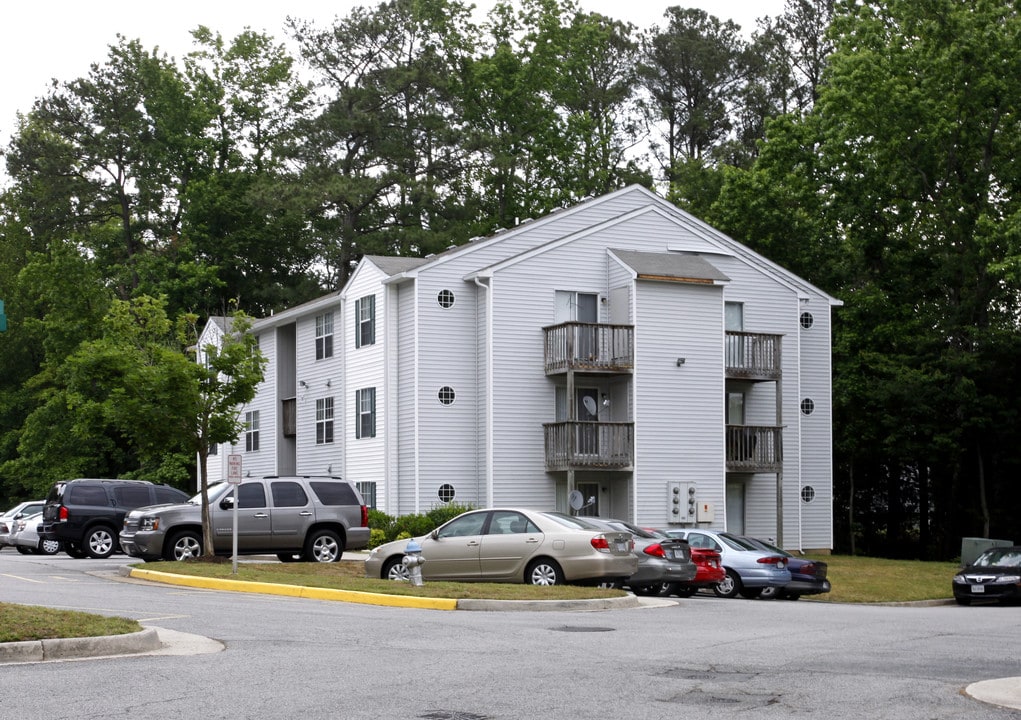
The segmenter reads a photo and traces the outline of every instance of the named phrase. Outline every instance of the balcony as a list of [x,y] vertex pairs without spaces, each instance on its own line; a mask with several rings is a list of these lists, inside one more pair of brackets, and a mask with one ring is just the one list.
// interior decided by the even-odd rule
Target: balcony
[[773,381],[781,379],[781,335],[727,331],[725,341],[726,378],[762,381]]
[[726,468],[728,472],[780,472],[782,468],[782,426],[743,426],[727,425],[726,430]]
[[621,423],[586,421],[569,421],[544,424],[545,442],[545,462],[547,470],[593,469],[630,470],[633,465],[633,423]]
[[545,342],[544,350],[546,375],[565,373],[570,370],[593,373],[630,373],[634,366],[634,329],[632,325],[616,325],[574,322],[568,322],[544,328]]

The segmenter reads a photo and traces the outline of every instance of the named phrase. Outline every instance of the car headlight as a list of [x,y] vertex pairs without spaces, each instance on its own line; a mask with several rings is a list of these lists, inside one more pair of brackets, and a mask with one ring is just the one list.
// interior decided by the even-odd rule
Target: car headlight
[[142,518],[139,524],[139,530],[144,531],[154,531],[159,529],[160,519],[158,516],[147,516]]
[[961,574],[956,574],[953,578],[952,582],[956,584],[966,584],[966,580],[965,576]]
[[1021,583],[1021,575],[1014,575],[1012,576],[1008,575],[999,577],[996,582],[1004,584],[1016,584]]

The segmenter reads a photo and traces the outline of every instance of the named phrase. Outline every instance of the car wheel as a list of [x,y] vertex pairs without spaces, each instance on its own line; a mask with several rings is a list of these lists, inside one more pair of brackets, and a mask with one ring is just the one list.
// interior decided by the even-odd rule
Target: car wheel
[[301,555],[294,553],[278,553],[277,557],[280,562],[285,563],[297,562],[301,560]]
[[75,559],[81,559],[85,557],[85,554],[82,550],[77,544],[73,543],[68,543],[65,547],[65,553],[71,557]]
[[525,577],[526,584],[545,586],[563,584],[564,580],[563,571],[555,561],[547,559],[542,559],[531,562],[526,570]]
[[56,540],[39,540],[38,550],[41,554],[48,555],[53,555],[59,552],[61,548],[60,542]]
[[736,572],[730,569],[726,569],[726,577],[714,586],[713,591],[718,597],[725,598],[732,598],[736,596],[742,587],[740,579]]
[[955,597],[955,600],[958,605],[967,606],[971,604],[971,599],[966,597]]
[[409,581],[410,574],[407,568],[404,564],[402,555],[397,555],[387,560],[382,567],[381,574],[382,579],[397,581]]
[[743,588],[739,590],[740,596],[747,599],[754,599],[758,597],[762,594],[762,588]]
[[781,589],[776,587],[768,587],[762,588],[759,597],[762,599],[778,599],[783,597],[783,593]]
[[200,536],[197,532],[190,530],[185,530],[172,535],[169,541],[164,547],[164,558],[169,561],[180,561],[201,556],[202,552],[202,544]]
[[631,589],[635,595],[642,596],[660,596],[663,590],[664,584],[658,583],[659,584],[647,585],[640,585],[632,586]]
[[692,597],[697,592],[697,588],[692,586],[676,583],[678,584],[672,584],[668,594],[675,595],[678,597],[685,598]]
[[86,550],[89,557],[96,559],[104,559],[109,557],[116,549],[116,541],[115,536],[112,530],[105,526],[97,526],[89,530],[84,538]]
[[323,563],[336,562],[341,559],[343,551],[343,544],[338,534],[331,530],[316,530],[307,538],[304,556],[305,561]]

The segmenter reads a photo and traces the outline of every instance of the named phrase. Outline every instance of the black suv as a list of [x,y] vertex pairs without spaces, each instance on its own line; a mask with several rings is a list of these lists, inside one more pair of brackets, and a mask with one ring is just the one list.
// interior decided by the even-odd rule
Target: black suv
[[43,510],[43,520],[39,531],[41,539],[60,541],[67,554],[75,558],[106,558],[119,549],[118,533],[127,512],[138,507],[162,503],[178,503],[188,500],[187,494],[169,486],[136,480],[88,479],[74,479],[56,483],[48,493]]

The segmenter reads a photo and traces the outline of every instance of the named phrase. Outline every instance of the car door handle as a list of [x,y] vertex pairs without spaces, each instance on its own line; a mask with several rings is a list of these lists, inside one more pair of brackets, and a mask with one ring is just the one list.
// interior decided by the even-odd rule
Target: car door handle
[[531,544],[535,544],[539,542],[538,538],[533,537],[530,537],[526,538],[525,542]]
[[265,519],[269,517],[267,513],[263,513],[262,512],[258,513],[254,513],[253,518],[260,519]]
[[475,547],[479,545],[479,543],[480,542],[472,540],[474,541],[470,541],[467,543],[467,547]]
[[312,512],[310,511],[302,511],[298,514],[301,516],[312,516]]

